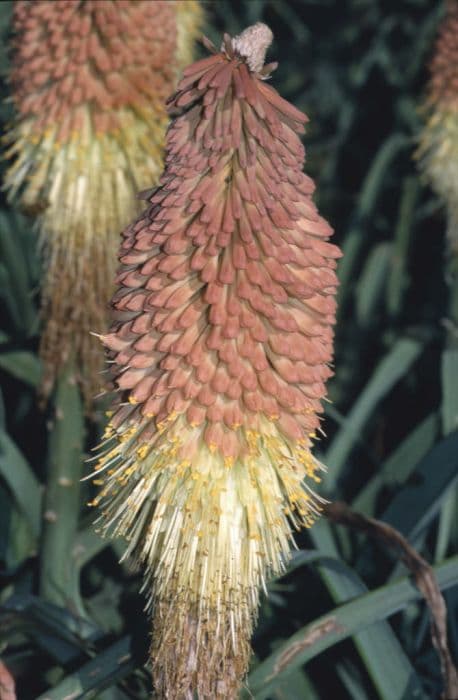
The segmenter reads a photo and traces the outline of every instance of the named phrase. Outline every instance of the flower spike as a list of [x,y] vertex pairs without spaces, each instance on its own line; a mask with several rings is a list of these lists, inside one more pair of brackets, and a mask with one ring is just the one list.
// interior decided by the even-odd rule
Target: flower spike
[[192,46],[201,22],[201,10],[196,0],[181,0],[177,2],[141,0],[18,0],[14,5],[13,69],[11,79],[18,119],[6,139],[11,144],[6,156],[14,159],[6,175],[6,186],[27,212],[37,215],[47,268],[42,293],[43,332],[40,351],[44,364],[43,396],[48,396],[60,371],[71,357],[76,365],[88,408],[102,385],[103,354],[90,332],[107,330],[107,306],[112,292],[120,230],[141,210],[135,194],[160,176],[162,168],[163,143],[167,121],[164,101],[176,85],[179,70],[191,60]]
[[311,525],[320,512],[320,499],[313,490],[324,467],[310,454],[332,359],[338,248],[328,242],[333,229],[320,217],[312,200],[313,182],[302,171],[305,152],[298,137],[307,118],[265,82],[264,54],[272,35],[267,26],[258,24],[234,38],[226,37],[221,50],[189,66],[167,106],[174,119],[167,133],[165,168],[158,188],[149,192],[147,210],[123,234],[111,331],[102,339],[109,351],[113,381],[120,395],[105,436],[109,439],[95,472],[104,485],[93,503],[100,506],[99,526],[103,533],[127,537],[129,554],[142,563],[146,572],[144,587],[153,619],[152,662],[155,691],[160,698],[235,698],[247,671],[252,630],[257,614],[259,595],[269,576],[282,573],[293,543],[292,530]]

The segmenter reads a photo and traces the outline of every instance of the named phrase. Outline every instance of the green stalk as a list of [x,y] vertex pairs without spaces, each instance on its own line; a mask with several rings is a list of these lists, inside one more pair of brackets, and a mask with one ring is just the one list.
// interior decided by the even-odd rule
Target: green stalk
[[78,578],[74,577],[73,553],[80,512],[80,481],[82,476],[83,460],[84,419],[80,391],[75,380],[75,372],[70,364],[62,373],[58,381],[55,397],[55,412],[54,421],[50,431],[47,481],[44,499],[42,540],[40,570],[40,595],[48,601],[66,608],[77,614],[85,616],[84,607],[80,597]]

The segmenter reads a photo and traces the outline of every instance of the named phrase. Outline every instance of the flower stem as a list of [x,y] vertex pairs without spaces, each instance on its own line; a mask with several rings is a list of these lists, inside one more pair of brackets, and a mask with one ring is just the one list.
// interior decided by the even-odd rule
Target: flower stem
[[77,385],[72,365],[68,365],[59,378],[55,395],[55,415],[50,431],[47,480],[44,502],[43,519],[42,552],[40,570],[40,593],[46,600],[68,608],[80,615],[84,615],[84,608],[80,597],[78,579],[73,575],[72,554],[78,524],[80,508],[80,480],[82,475],[84,426],[83,412],[80,391]]

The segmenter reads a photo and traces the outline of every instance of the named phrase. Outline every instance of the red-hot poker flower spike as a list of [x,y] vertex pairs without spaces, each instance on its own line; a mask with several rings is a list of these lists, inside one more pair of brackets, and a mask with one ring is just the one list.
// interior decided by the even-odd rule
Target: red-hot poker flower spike
[[137,192],[158,178],[162,169],[163,142],[167,120],[164,101],[176,85],[178,71],[190,60],[190,50],[202,17],[197,0],[162,1],[100,0],[18,0],[14,6],[13,68],[11,78],[17,121],[7,138],[12,144],[7,155],[15,159],[5,178],[12,197],[18,194],[23,209],[38,215],[48,266],[43,289],[43,316],[45,327],[40,348],[45,367],[43,394],[48,395],[61,368],[73,354],[88,405],[100,389],[103,358],[99,343],[89,332],[106,330],[106,312],[115,274],[119,232],[139,210]]
[[189,67],[167,107],[174,120],[167,134],[165,170],[158,188],[148,193],[146,212],[124,232],[117,292],[113,300],[114,323],[104,342],[110,352],[114,382],[121,394],[106,434],[105,450],[95,470],[103,486],[93,505],[100,504],[102,531],[128,536],[128,552],[146,565],[145,585],[153,614],[152,665],[157,697],[184,698],[234,698],[246,672],[260,589],[270,574],[280,574],[288,558],[292,539],[291,529],[311,525],[321,509],[311,486],[320,481],[321,466],[310,452],[330,371],[337,278],[334,269],[341,252],[327,241],[333,230],[319,215],[312,199],[314,184],[303,172],[304,150],[299,139],[306,117],[266,83],[271,67],[263,67],[264,55],[273,35],[266,26],[258,23],[233,39],[226,36],[220,52],[207,42],[213,54]]

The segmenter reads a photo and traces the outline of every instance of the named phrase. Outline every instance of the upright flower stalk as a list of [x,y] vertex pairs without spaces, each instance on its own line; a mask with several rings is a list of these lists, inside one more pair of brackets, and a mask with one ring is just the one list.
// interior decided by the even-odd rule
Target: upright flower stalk
[[206,41],[212,55],[188,67],[167,107],[173,121],[167,133],[165,168],[159,187],[146,194],[146,212],[123,233],[111,331],[104,338],[118,395],[95,474],[102,487],[92,505],[99,505],[101,531],[128,538],[127,554],[144,564],[147,599],[153,617],[152,664],[155,692],[161,698],[235,698],[248,668],[251,637],[260,594],[269,576],[281,574],[290,554],[292,530],[311,525],[320,512],[320,499],[312,492],[324,467],[310,454],[332,358],[338,249],[327,241],[333,230],[319,215],[312,200],[313,182],[303,172],[304,150],[298,137],[307,118],[265,83],[275,65],[262,65],[273,35],[267,26],[258,23],[233,39],[226,35],[220,52]]
[[17,119],[6,140],[10,143],[7,155],[14,160],[6,176],[6,186],[26,211],[37,216],[47,263],[42,293],[43,332],[40,351],[45,367],[43,394],[47,397],[63,367],[70,361],[75,364],[88,406],[100,389],[104,355],[90,331],[106,329],[108,304],[115,274],[120,231],[139,210],[136,193],[159,177],[162,168],[163,142],[167,120],[164,101],[176,85],[179,70],[191,59],[191,47],[201,21],[201,10],[196,0],[161,1],[139,0],[17,0],[14,6],[14,30],[12,83]]

